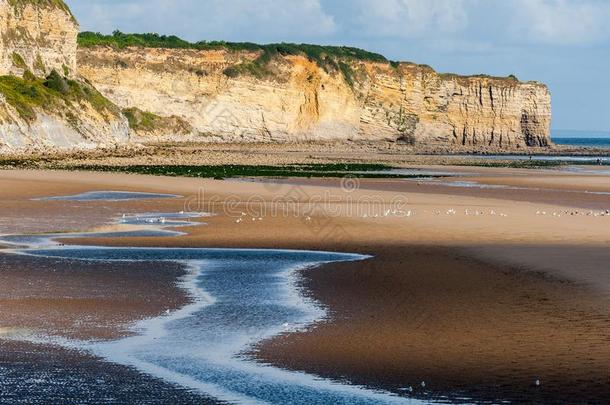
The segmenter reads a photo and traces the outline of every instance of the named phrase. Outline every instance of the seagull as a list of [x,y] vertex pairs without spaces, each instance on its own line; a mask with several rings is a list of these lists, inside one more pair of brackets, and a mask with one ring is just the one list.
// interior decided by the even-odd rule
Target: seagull
[[421,383],[421,387],[424,388],[426,387],[426,385],[425,381],[422,381]]
[[538,378],[537,380],[535,380],[534,384],[536,385],[534,386],[538,386],[537,387],[541,385],[541,382]]

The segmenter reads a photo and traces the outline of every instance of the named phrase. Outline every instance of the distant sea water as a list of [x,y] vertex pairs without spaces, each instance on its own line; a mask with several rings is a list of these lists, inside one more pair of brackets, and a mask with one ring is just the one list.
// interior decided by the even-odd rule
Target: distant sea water
[[584,147],[606,148],[610,149],[610,132],[594,131],[557,130],[554,130],[552,136],[553,142],[558,145],[562,145]]

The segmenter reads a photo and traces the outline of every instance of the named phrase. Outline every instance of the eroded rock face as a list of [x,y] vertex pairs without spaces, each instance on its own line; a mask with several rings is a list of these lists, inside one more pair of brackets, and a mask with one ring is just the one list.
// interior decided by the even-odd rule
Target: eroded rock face
[[[0,0],[0,152],[18,152],[27,150],[74,149],[88,149],[125,143],[129,142],[129,128],[127,120],[121,113],[120,109],[107,100],[77,75],[76,60],[78,25],[66,5],[60,0]],[[54,85],[49,85],[45,80],[52,72],[56,79]]]
[[37,1],[27,0],[0,0],[0,75],[12,74],[21,76],[26,68],[38,76],[44,76],[54,69],[59,72],[70,74],[76,72],[76,61],[77,39],[79,28],[78,24],[65,4],[59,0],[41,0]]
[[67,106],[60,112],[49,112],[42,110],[37,111],[36,118],[32,120],[25,119],[11,105],[4,102],[2,95],[0,94],[0,153],[27,151],[33,151],[48,152],[52,150],[69,150],[107,148],[129,142],[129,127],[126,119],[118,113],[96,111],[90,104],[84,103],[77,107]]
[[284,56],[273,62],[273,75],[261,77],[246,74],[226,75],[226,69],[240,62],[256,59],[257,53],[214,51],[95,47],[78,49],[79,73],[88,79],[106,96],[123,108],[137,108],[163,116],[181,117],[193,127],[191,134],[168,133],[165,138],[172,141],[190,140],[235,142],[244,141],[379,140],[497,147],[509,149],[528,146],[545,146],[550,143],[551,99],[547,86],[534,82],[523,83],[511,78],[465,77],[438,74],[428,67],[407,63],[397,65],[369,62],[350,62],[351,76],[349,80],[339,72],[328,72],[301,56]]

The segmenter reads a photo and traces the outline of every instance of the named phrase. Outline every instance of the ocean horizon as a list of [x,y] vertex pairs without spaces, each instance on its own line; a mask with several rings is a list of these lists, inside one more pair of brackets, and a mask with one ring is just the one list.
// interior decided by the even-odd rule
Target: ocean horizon
[[552,130],[552,139],[554,143],[558,145],[575,146],[587,147],[610,148],[610,131],[597,131],[575,130]]

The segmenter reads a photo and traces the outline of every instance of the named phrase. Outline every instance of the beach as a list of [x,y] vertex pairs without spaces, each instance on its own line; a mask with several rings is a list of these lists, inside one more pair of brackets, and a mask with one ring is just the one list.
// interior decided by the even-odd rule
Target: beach
[[[298,292],[323,306],[328,316],[303,330],[282,332],[251,347],[248,356],[255,361],[386,391],[410,398],[456,402],[558,402],[599,403],[610,395],[608,337],[610,333],[610,274],[607,270],[608,259],[610,192],[609,174],[558,170],[431,166],[417,165],[418,169],[450,171],[461,175],[432,181],[415,179],[321,179],[210,180],[83,172],[20,170],[0,172],[2,234],[68,232],[91,230],[110,231],[116,228],[116,219],[127,213],[209,212],[214,216],[192,219],[201,224],[178,229],[185,235],[158,237],[86,237],[62,239],[62,244],[125,247],[290,249],[349,253],[372,256],[366,260],[332,263],[299,270]],[[128,265],[64,262],[59,270],[53,266],[54,260],[1,255],[3,287],[0,291],[0,326],[10,335],[22,330],[69,339],[110,341],[138,334],[129,325],[185,307],[192,299],[179,284],[187,270],[177,263],[154,264],[141,262]],[[96,190],[176,194],[181,198],[121,201],[42,201],[35,198],[69,195]],[[177,395],[206,396],[130,369],[144,384]],[[10,339],[5,345],[3,367],[11,371],[24,362],[11,355],[34,343]],[[82,362],[64,353],[57,362],[74,366]],[[96,358],[96,371],[121,367]],[[41,350],[47,357],[59,349]]]

